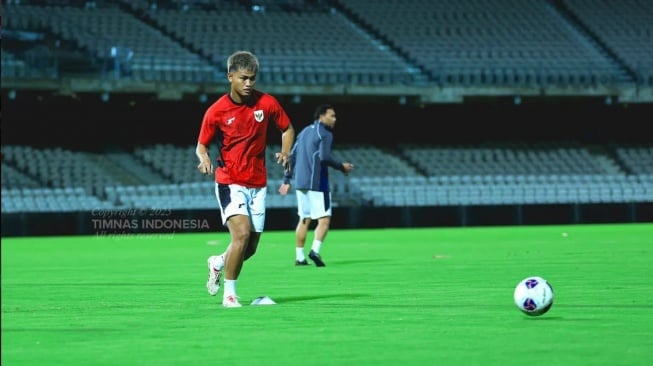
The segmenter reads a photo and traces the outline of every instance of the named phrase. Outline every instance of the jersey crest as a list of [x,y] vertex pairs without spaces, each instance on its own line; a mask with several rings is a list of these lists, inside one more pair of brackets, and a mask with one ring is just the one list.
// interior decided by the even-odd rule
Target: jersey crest
[[254,110],[254,115],[256,122],[262,122],[264,118],[264,114],[263,110],[256,110],[255,112]]

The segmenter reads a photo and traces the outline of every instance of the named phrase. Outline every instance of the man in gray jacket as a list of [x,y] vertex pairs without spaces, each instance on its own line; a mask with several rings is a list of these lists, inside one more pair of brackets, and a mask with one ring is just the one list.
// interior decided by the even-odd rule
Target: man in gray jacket
[[296,228],[296,259],[295,264],[299,266],[308,265],[304,252],[305,243],[309,226],[313,219],[318,221],[314,231],[314,237],[308,257],[319,267],[326,266],[320,255],[321,246],[328,233],[332,211],[328,168],[333,168],[348,174],[354,167],[353,163],[335,160],[332,154],[333,131],[336,121],[336,114],[333,106],[325,104],[317,107],[314,116],[315,120],[312,124],[304,128],[298,135],[291,151],[288,167],[284,174],[284,180],[278,192],[283,195],[287,194],[290,189],[290,183],[294,176],[297,199],[299,221]]

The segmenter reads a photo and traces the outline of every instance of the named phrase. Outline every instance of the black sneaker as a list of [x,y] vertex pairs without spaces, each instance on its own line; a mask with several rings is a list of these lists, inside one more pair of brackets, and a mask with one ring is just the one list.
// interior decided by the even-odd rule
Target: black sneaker
[[322,260],[321,256],[317,253],[312,250],[311,250],[308,255],[309,258],[314,262],[317,267],[323,267],[326,265],[325,264]]
[[295,261],[295,265],[298,266],[306,266],[310,264],[305,259],[301,261],[297,260]]

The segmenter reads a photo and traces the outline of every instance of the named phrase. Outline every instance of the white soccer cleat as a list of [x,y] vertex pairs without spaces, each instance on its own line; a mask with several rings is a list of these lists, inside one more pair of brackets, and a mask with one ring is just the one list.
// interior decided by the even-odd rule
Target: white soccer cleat
[[242,307],[242,306],[239,302],[237,296],[233,295],[229,295],[223,298],[223,307],[232,308],[238,307]]
[[211,296],[215,296],[218,292],[220,288],[220,281],[222,273],[222,269],[216,269],[214,265],[218,260],[218,256],[212,256],[208,258],[208,271],[209,271],[207,283],[206,285],[208,292]]

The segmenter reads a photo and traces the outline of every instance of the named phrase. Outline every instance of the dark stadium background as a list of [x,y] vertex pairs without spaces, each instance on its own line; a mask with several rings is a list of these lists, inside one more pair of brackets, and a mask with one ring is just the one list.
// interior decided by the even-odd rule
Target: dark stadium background
[[[529,84],[509,86],[481,79],[482,86],[446,80],[433,65],[420,64],[426,79],[406,80],[403,74],[388,73],[401,81],[366,85],[361,89],[333,88],[314,82],[287,84],[276,82],[276,72],[268,64],[277,59],[273,49],[251,47],[260,57],[262,68],[257,88],[271,93],[281,100],[298,130],[310,122],[314,107],[320,103],[331,103],[337,108],[336,147],[370,145],[391,151],[403,143],[435,144],[441,146],[480,146],[505,142],[519,142],[536,146],[544,142],[571,142],[585,146],[642,146],[651,149],[653,135],[650,131],[653,118],[651,22],[641,21],[653,13],[649,3],[633,0],[620,2],[625,10],[614,14],[614,24],[624,25],[623,34],[632,34],[633,44],[617,45],[583,21],[583,9],[590,14],[594,5],[609,5],[609,1],[569,1],[541,2],[555,11],[607,59],[615,64],[614,70],[595,74],[591,85],[576,84],[573,73],[564,68],[565,57],[534,72],[543,74],[559,72],[571,84],[549,85],[544,76],[534,85]],[[334,10],[373,36],[384,40],[383,30],[364,16],[382,5],[374,1],[265,1],[93,1],[58,0],[47,1],[3,1],[2,145],[25,145],[37,148],[59,148],[98,153],[115,150],[132,151],[135,147],[157,144],[194,145],[204,109],[229,88],[219,66],[225,62],[221,57],[213,61],[217,79],[198,82],[157,80],[140,83],[129,73],[113,78],[112,64],[100,59],[85,59],[87,50],[54,33],[55,26],[25,27],[11,17],[23,7],[77,7],[96,12],[105,11],[104,7],[115,7],[139,19],[147,19],[148,7],[155,2],[161,8],[180,12],[224,9],[242,11],[243,20],[257,24],[252,14],[263,17],[283,13],[299,15]],[[653,221],[652,197],[639,202],[622,202],[607,204],[588,204],[419,207],[338,207],[334,220],[335,227],[448,226]],[[47,213],[3,213],[3,235],[56,234],[89,233],[87,212]],[[55,77],[25,75],[10,67],[17,60],[36,68],[52,69],[52,54],[41,60],[28,52],[43,46],[51,50],[60,40]],[[518,3],[502,0],[494,2],[492,8],[442,10],[443,2],[432,2],[433,14],[460,15],[498,14],[500,6],[510,10]],[[298,71],[310,50],[334,51],[325,38],[316,38],[315,43],[294,45],[287,59]],[[271,209],[269,228],[290,229],[294,224],[294,208]],[[423,62],[401,52],[410,46],[387,41],[393,51],[416,66]],[[190,209],[177,211],[184,217],[215,217],[216,211]],[[46,38],[35,41],[21,39],[20,32],[46,34]],[[351,77],[363,77],[352,69],[343,68],[342,74]],[[237,34],[216,33],[215,37],[238,39]],[[628,59],[634,49],[640,50],[641,60]],[[450,101],[445,97],[450,89],[460,93]],[[360,62],[363,67],[370,66],[375,54]],[[270,131],[270,143],[278,142],[277,131]],[[443,94],[442,99],[427,97],[435,90]],[[468,57],[482,67],[485,59]],[[14,60],[4,59],[5,51],[12,52]],[[319,67],[300,72],[319,74]],[[234,48],[226,47],[219,52],[228,55]],[[405,6],[420,6],[420,1],[410,1]],[[542,3],[526,2],[535,8]],[[493,71],[512,67],[506,64]],[[250,48],[246,42],[237,48]]]
[[[520,105],[514,105],[512,98],[480,98],[455,104],[401,105],[395,100],[371,101],[364,98],[345,98],[338,96],[325,96],[306,98],[299,104],[292,103],[291,97],[278,96],[298,130],[311,122],[314,108],[318,103],[331,103],[337,108],[336,144],[379,144],[390,148],[402,142],[412,142],[446,144],[480,144],[495,141],[515,141],[534,142],[571,140],[586,144],[629,143],[651,143],[650,125],[653,109],[650,103],[606,105],[603,98],[525,98]],[[204,110],[222,94],[210,95],[211,99],[204,103],[195,100],[161,101],[152,96],[134,95],[112,95],[110,102],[102,102],[98,93],[72,96],[54,96],[48,91],[19,93],[16,99],[8,100],[4,92],[2,103],[4,107],[2,144],[30,144],[36,146],[60,146],[91,151],[100,151],[113,145],[129,149],[141,144],[168,143],[186,145],[195,143]],[[271,129],[269,142],[277,143],[278,133]],[[265,85],[257,85],[258,89],[265,90]]]

